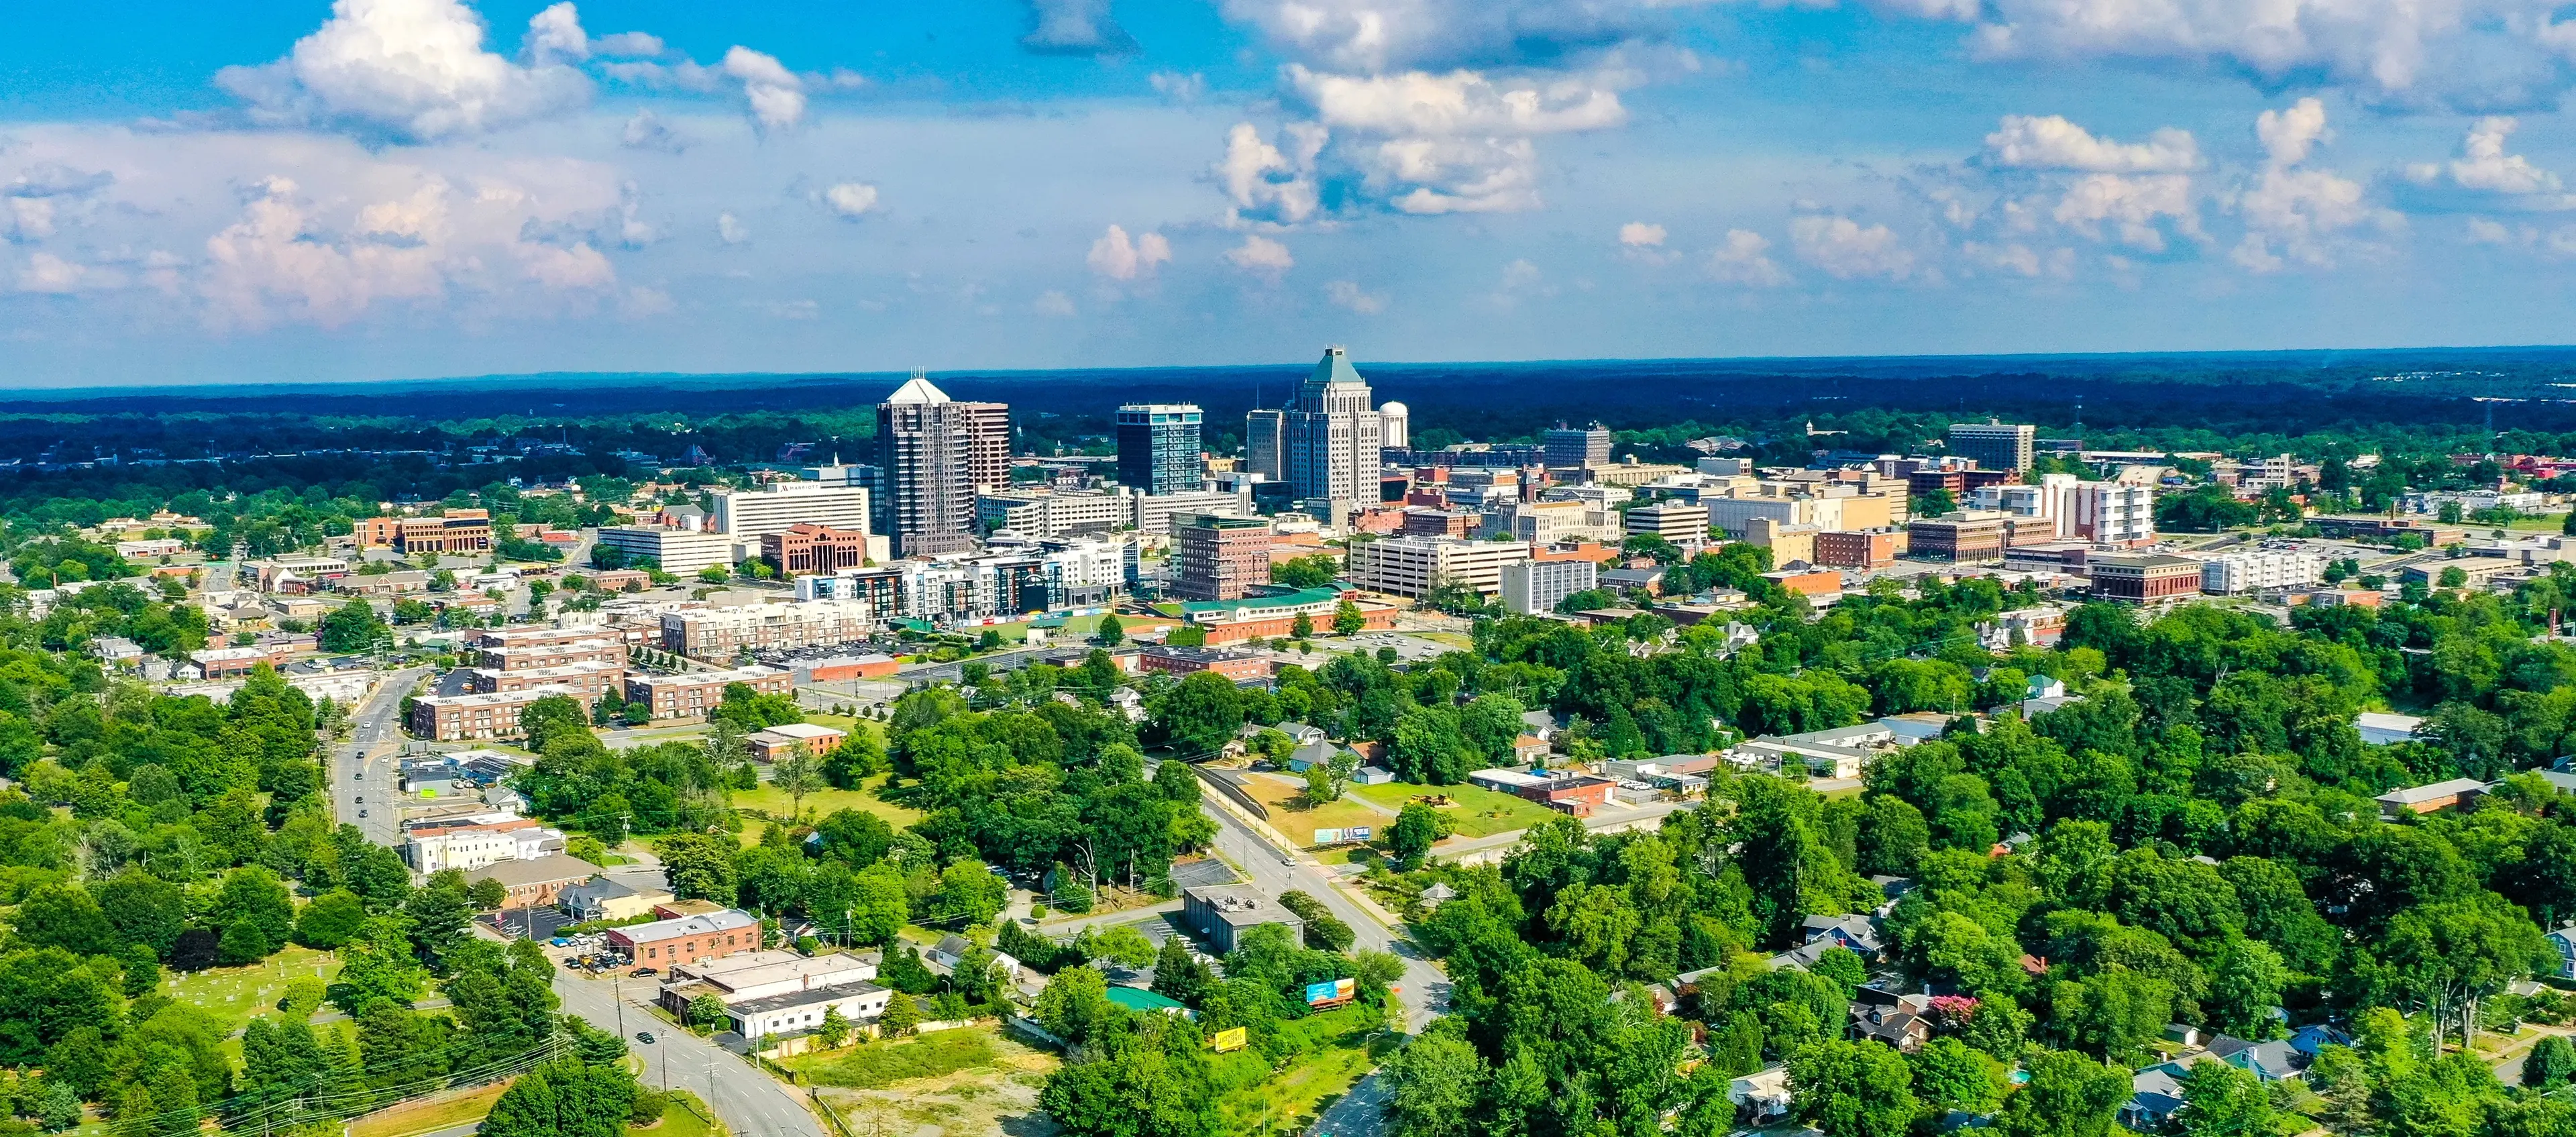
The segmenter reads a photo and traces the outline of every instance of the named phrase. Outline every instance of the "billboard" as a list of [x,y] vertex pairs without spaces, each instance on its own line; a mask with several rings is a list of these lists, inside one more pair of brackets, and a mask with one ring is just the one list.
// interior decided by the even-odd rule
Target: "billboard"
[[1247,1029],[1242,1026],[1219,1031],[1212,1037],[1212,1046],[1215,1051],[1222,1053],[1244,1048],[1247,1044]]
[[1348,978],[1309,984],[1305,990],[1307,1003],[1311,1006],[1340,1001],[1347,1001],[1355,996],[1355,980]]
[[1371,827],[1350,827],[1342,832],[1345,840],[1357,842],[1365,842],[1371,839],[1373,832]]
[[1318,828],[1313,831],[1312,843],[1318,845],[1332,844],[1337,843],[1343,839],[1343,830],[1336,828]]

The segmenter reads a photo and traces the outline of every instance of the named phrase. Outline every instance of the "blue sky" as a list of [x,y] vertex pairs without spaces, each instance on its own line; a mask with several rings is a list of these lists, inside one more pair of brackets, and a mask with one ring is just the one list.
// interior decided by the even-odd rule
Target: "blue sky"
[[2576,21],[2551,0],[983,0],[745,5],[384,0],[213,6],[144,1],[20,12],[0,69],[0,384],[47,385],[357,379],[572,370],[741,371],[936,369],[1301,361],[1336,341],[1365,361],[2255,348],[2564,342],[2576,232],[2576,144],[2560,106],[2576,70]]

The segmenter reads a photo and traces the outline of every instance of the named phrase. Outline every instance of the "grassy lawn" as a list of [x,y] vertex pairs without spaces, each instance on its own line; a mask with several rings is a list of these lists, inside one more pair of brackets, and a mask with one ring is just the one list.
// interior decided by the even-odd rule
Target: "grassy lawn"
[[383,1110],[354,1119],[347,1127],[348,1137],[410,1137],[466,1124],[484,1118],[507,1088],[507,1084],[494,1084],[455,1096]]
[[254,1016],[272,1010],[294,978],[316,978],[317,966],[325,980],[339,969],[338,960],[330,953],[291,945],[261,964],[232,968],[219,968],[167,978],[162,991],[175,1001],[190,1004],[205,1011],[227,1030],[239,1028]]
[[1455,804],[1439,811],[1451,821],[1456,836],[1479,837],[1524,829],[1555,816],[1554,812],[1523,799],[1472,785],[1427,786],[1398,783],[1350,786],[1350,792],[1389,808],[1399,809],[1418,795],[1446,794]]
[[1299,1036],[1304,1050],[1274,1072],[1258,1051],[1246,1050],[1213,1058],[1210,1080],[1220,1089],[1219,1105],[1229,1133],[1262,1133],[1265,1118],[1274,1133],[1300,1133],[1327,1101],[1348,1091],[1367,1071],[1396,1049],[1399,1040],[1381,1030],[1385,1016],[1374,1008],[1356,1006],[1281,1024],[1281,1032]]
[[2508,526],[2509,530],[2526,531],[2560,532],[2567,516],[2565,513],[2520,517]]
[[1291,840],[1304,844],[1314,844],[1314,829],[1363,826],[1381,830],[1391,824],[1392,819],[1361,804],[1346,800],[1309,808],[1304,803],[1302,778],[1294,781],[1272,776],[1252,775],[1244,784],[1247,791],[1272,810],[1271,823]]
[[[855,790],[826,789],[804,796],[801,806],[809,817],[818,819],[842,809],[853,809],[876,814],[898,830],[921,817],[919,812],[882,799],[875,791],[884,784],[881,776],[863,789]],[[790,796],[770,784],[764,783],[755,790],[733,790],[731,801],[737,809],[756,810],[783,816],[790,810]]]
[[782,1063],[814,1085],[868,1090],[906,1080],[940,1077],[966,1069],[994,1065],[1002,1055],[991,1027],[978,1026],[952,1029],[890,1042],[870,1042],[841,1050],[793,1057]]
[[648,1127],[628,1126],[628,1134],[651,1134],[657,1137],[720,1137],[727,1132],[721,1121],[714,1120],[715,1114],[695,1095],[684,1090],[675,1090],[670,1094],[672,1099],[659,1121]]

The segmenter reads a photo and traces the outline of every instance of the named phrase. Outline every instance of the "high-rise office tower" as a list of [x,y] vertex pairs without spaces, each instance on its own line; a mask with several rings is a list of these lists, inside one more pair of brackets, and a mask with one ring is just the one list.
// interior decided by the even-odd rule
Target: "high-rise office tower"
[[1282,448],[1284,433],[1284,411],[1277,409],[1254,409],[1247,414],[1245,445],[1245,461],[1247,470],[1273,482],[1283,481],[1284,477],[1284,464]]
[[1543,432],[1543,461],[1550,467],[1587,468],[1608,465],[1613,441],[1612,432],[1596,421],[1588,427],[1572,428],[1561,425]]
[[1195,404],[1126,404],[1116,412],[1117,473],[1120,484],[1146,494],[1163,495],[1200,490],[1204,480],[1202,456],[1202,409]]
[[1008,410],[1004,404],[956,402],[918,373],[878,406],[877,443],[886,504],[882,513],[896,556],[911,557],[971,550],[977,542],[976,486],[1006,483],[1008,476]]
[[1379,495],[1377,480],[1384,435],[1383,419],[1373,406],[1370,386],[1350,365],[1343,347],[1329,347],[1282,417],[1282,476],[1297,497],[1375,503]]
[[1985,424],[1954,423],[1947,432],[1947,448],[1951,455],[1974,460],[1981,469],[2027,471],[2032,467],[2035,426],[2028,424],[2003,424],[1997,419]]

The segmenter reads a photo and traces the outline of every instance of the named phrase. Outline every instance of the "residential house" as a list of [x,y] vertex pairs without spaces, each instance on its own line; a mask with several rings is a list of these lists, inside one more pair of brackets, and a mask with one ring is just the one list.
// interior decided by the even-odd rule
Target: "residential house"
[[2424,785],[2397,789],[2377,797],[2384,818],[2392,820],[2405,816],[2426,814],[2463,807],[2485,792],[2487,783],[2475,778],[2455,778]]
[[[945,937],[924,954],[925,962],[935,970],[952,973],[974,945],[962,937],[952,934]],[[1016,984],[1021,977],[1022,965],[1016,958],[998,951],[991,951],[992,960],[1002,971],[1007,981]]]
[[500,861],[468,874],[469,882],[485,879],[497,880],[508,892],[504,908],[527,908],[553,905],[563,889],[589,879],[600,872],[597,866],[561,852],[530,859]]
[[1870,987],[1856,989],[1850,1008],[1849,1037],[1856,1041],[1879,1041],[1905,1053],[1917,1051],[1931,1039],[1930,998],[1920,994],[1899,994]]
[[1774,1066],[1755,1073],[1731,1079],[1727,1097],[1736,1108],[1737,1121],[1748,1126],[1763,1126],[1786,1118],[1791,1107],[1792,1097],[1786,1066]]
[[638,890],[603,875],[561,890],[556,899],[556,908],[577,921],[620,920],[631,919],[651,911],[655,905],[674,899],[669,892],[657,889]]

